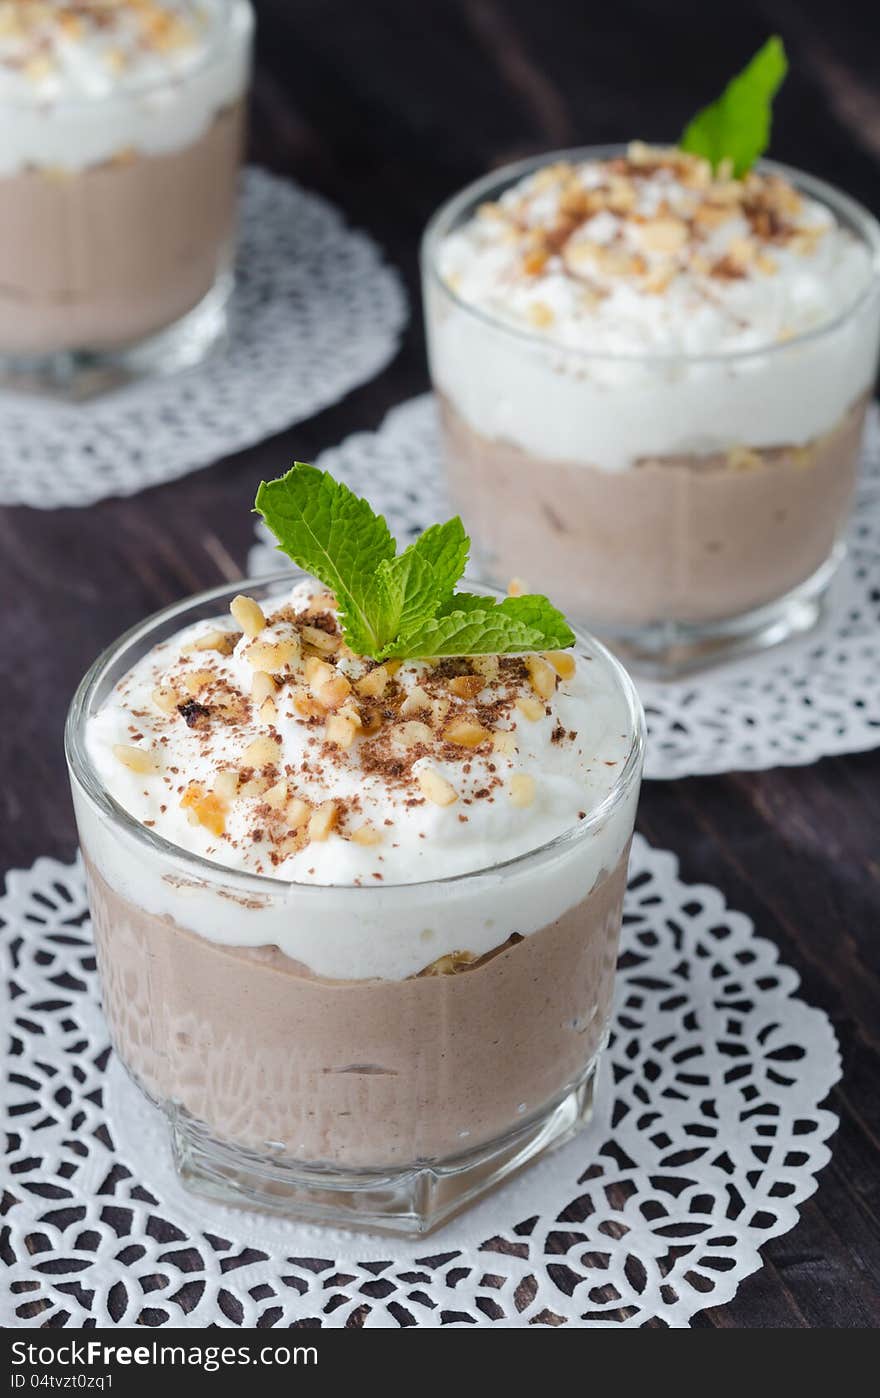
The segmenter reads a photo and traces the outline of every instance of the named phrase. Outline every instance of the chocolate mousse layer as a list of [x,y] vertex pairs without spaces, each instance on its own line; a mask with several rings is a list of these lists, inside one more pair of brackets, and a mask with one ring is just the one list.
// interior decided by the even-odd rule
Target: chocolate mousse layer
[[128,346],[177,321],[203,299],[230,261],[234,230],[237,178],[243,141],[244,107],[240,101],[219,114],[202,137],[181,149],[159,155],[125,151],[115,159],[78,171],[29,168],[0,180],[0,353],[26,355],[77,349],[110,349]]
[[272,946],[251,949],[221,946],[129,903],[89,867],[90,899],[104,990],[104,1006],[118,1054],[153,1100],[175,1104],[222,1142],[302,1163],[377,1168],[449,1159],[504,1137],[560,1099],[583,1077],[600,1047],[610,1009],[629,848],[612,871],[603,874],[586,899],[547,926],[468,963],[464,949],[407,980],[333,980],[317,977]]
[[444,396],[439,397],[452,494],[473,534],[491,544],[490,566],[498,577],[533,576],[572,613],[595,624],[636,626],[665,621],[703,623],[739,616],[778,598],[810,577],[827,559],[843,527],[853,493],[867,396],[860,397],[832,431],[802,447],[738,448],[724,455],[679,455],[640,459],[631,469],[614,471],[538,457],[504,441],[490,441],[473,431]]

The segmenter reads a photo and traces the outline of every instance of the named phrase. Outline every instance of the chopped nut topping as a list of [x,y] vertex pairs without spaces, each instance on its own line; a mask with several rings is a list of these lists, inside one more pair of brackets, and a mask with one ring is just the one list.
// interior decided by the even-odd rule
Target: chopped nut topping
[[298,716],[306,719],[321,718],[326,717],[326,710],[304,686],[295,686],[291,691],[291,698],[294,710]]
[[292,831],[281,838],[276,847],[279,856],[283,859],[296,854],[308,844],[307,829],[303,826],[300,830]]
[[472,964],[478,959],[474,953],[456,950],[439,958],[419,973],[421,977],[452,975]]
[[350,715],[338,713],[332,715],[326,720],[325,731],[325,737],[328,742],[342,749],[346,750],[352,747],[359,726]]
[[196,696],[215,681],[216,677],[214,672],[210,670],[195,670],[183,675],[180,680],[184,691],[192,696]]
[[223,655],[231,655],[239,638],[239,633],[217,628],[210,631],[190,644],[182,654],[194,652],[216,651]]
[[476,698],[485,686],[485,678],[481,675],[460,675],[452,678],[449,682],[449,688],[451,692],[462,699],[469,700]]
[[213,792],[206,793],[199,783],[190,783],[180,802],[181,807],[190,811],[190,819],[210,830],[212,834],[220,837],[225,833],[226,803]]
[[[691,276],[697,294],[711,301],[717,288],[701,286],[701,278],[718,283],[745,277],[754,280],[774,273],[776,264],[765,256],[769,245],[783,246],[811,257],[829,225],[809,221],[804,200],[783,177],[754,169],[743,179],[734,179],[731,162],[721,161],[716,171],[702,158],[673,147],[663,148],[634,143],[625,155],[579,164],[562,161],[544,167],[507,190],[490,215],[478,212],[478,220],[487,226],[475,236],[476,258],[486,255],[486,275],[502,296],[514,281],[526,293],[511,306],[531,326],[550,335],[562,315],[591,314],[620,282],[629,282],[638,295],[661,296],[679,276]],[[466,285],[465,261],[449,273]],[[504,252],[494,270],[491,254]],[[579,286],[566,290],[561,277]]]
[[285,811],[286,822],[291,830],[298,830],[306,826],[312,814],[312,808],[308,802],[300,798],[294,797],[289,802]]
[[332,635],[314,626],[306,624],[301,627],[301,634],[304,641],[321,653],[330,655],[338,653],[341,643],[341,637],[337,635]]
[[499,730],[492,733],[492,746],[494,751],[505,756],[512,756],[516,754],[517,750],[515,736],[512,732],[508,731]]
[[372,846],[381,844],[383,837],[380,831],[370,823],[367,822],[353,830],[350,838],[355,843],[365,846]]
[[444,737],[450,742],[456,745],[469,748],[475,748],[490,740],[492,736],[491,732],[477,723],[465,718],[461,718],[450,721],[444,730]]
[[516,708],[522,713],[524,717],[531,721],[536,721],[544,717],[545,713],[544,705],[536,698],[531,696],[522,696],[516,700]]
[[351,684],[345,676],[332,670],[328,667],[323,667],[331,671],[329,676],[325,681],[317,676],[310,681],[310,689],[316,701],[325,709],[335,709],[339,707],[348,699],[352,692]]
[[339,813],[338,805],[333,801],[325,801],[310,816],[307,827],[309,839],[318,842],[326,840],[337,825]]
[[325,661],[316,656],[312,655],[305,658],[304,674],[307,684],[313,688],[324,684],[330,681],[334,674],[333,668]]
[[419,721],[412,720],[396,726],[393,730],[393,735],[396,741],[406,748],[410,748],[422,744],[430,743],[433,738],[433,732],[429,726]]
[[671,253],[679,251],[688,241],[688,229],[686,223],[676,217],[661,217],[643,223],[640,228],[640,239],[643,247],[649,251]]
[[499,656],[491,655],[486,656],[476,656],[471,659],[471,665],[478,675],[482,677],[485,684],[497,682],[500,671]]
[[243,723],[246,719],[248,710],[246,698],[235,692],[223,694],[212,695],[211,712],[229,723]]
[[253,777],[240,785],[239,794],[245,798],[255,798],[263,795],[268,788],[270,783],[266,777]]
[[241,627],[244,634],[249,638],[253,638],[259,635],[266,625],[266,618],[259,604],[253,598],[243,595],[237,595],[230,605],[230,611],[234,619]]
[[180,701],[178,693],[172,688],[168,686],[158,686],[153,689],[151,697],[153,702],[160,711],[169,715],[175,713]]
[[387,664],[377,666],[355,683],[355,689],[361,696],[371,698],[382,698],[391,677]]
[[251,687],[251,695],[254,703],[261,704],[264,700],[274,697],[278,690],[277,682],[271,674],[265,671],[257,670],[254,674]]
[[431,709],[431,698],[421,685],[417,685],[412,688],[401,706],[400,711],[401,716],[406,717]]
[[518,808],[524,808],[530,806],[534,800],[536,788],[535,779],[530,775],[523,773],[516,773],[510,777],[509,788],[509,796],[511,804]]
[[567,651],[546,652],[544,658],[555,670],[558,676],[564,680],[571,679],[576,672],[576,663],[574,655]]
[[535,276],[543,271],[549,258],[549,253],[546,249],[540,248],[527,252],[523,261],[523,272],[528,276]]
[[[520,714],[540,719],[561,675],[573,673],[574,661],[568,654],[436,657],[402,669],[399,659],[373,665],[343,648],[328,599],[309,598],[304,609],[287,602],[254,616],[246,598],[235,599],[238,630],[206,629],[197,642],[200,665],[164,647],[144,691],[152,702],[132,705],[129,732],[136,743],[147,735],[166,747],[122,747],[116,755],[137,771],[153,770],[153,750],[163,754],[162,781],[192,823],[229,842],[234,851],[253,846],[253,867],[261,873],[336,832],[356,846],[390,845],[378,857],[392,874],[401,832],[387,833],[372,809],[374,781],[387,786],[394,802],[385,826],[396,825],[395,807],[456,806],[457,820],[466,826],[476,802],[509,800],[515,805],[527,805],[528,784],[510,778],[510,765],[492,756],[515,757],[518,736],[506,726]],[[189,752],[193,752],[205,777],[187,783]],[[240,667],[232,652],[250,661],[250,674],[241,692]],[[381,863],[366,876],[382,879]],[[186,737],[178,716],[194,731]],[[235,769],[229,766],[231,750],[237,754]],[[351,785],[351,773],[365,779]]]
[[448,806],[458,801],[458,794],[448,781],[438,772],[430,767],[418,771],[418,783],[421,790],[426,799],[439,806]]
[[245,656],[249,663],[255,670],[268,672],[273,674],[288,673],[293,669],[300,656],[300,646],[298,636],[293,635],[287,638],[276,641],[260,640],[253,641],[246,651]]
[[241,756],[243,764],[250,767],[258,768],[266,766],[276,762],[279,754],[279,739],[268,736],[259,736],[248,745]]
[[450,708],[450,701],[441,697],[432,700],[430,708],[432,725],[436,728],[440,728],[445,720]]
[[557,672],[553,666],[540,656],[531,655],[526,657],[526,663],[532,687],[538,697],[545,700],[552,698],[555,693],[557,681]]
[[128,744],[115,744],[113,748],[113,754],[121,764],[136,773],[147,774],[154,773],[159,769],[154,755],[147,749]]
[[239,773],[233,770],[227,770],[219,773],[216,778],[213,785],[213,791],[221,800],[228,801],[232,800],[239,790]]
[[287,780],[281,779],[267,790],[264,795],[264,801],[271,809],[280,811],[287,805],[289,796]]
[[211,709],[193,699],[181,703],[177,706],[179,713],[189,728],[196,729],[205,729],[210,722],[211,714]]

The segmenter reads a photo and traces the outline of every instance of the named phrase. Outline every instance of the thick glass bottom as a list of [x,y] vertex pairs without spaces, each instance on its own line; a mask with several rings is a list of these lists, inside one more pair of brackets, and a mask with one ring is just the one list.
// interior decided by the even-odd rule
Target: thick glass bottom
[[411,1235],[425,1235],[538,1156],[570,1138],[586,1124],[592,1114],[598,1055],[578,1084],[542,1114],[479,1150],[439,1163],[417,1165],[403,1169],[343,1171],[288,1162],[275,1163],[211,1139],[203,1127],[180,1113],[169,1112],[175,1165],[186,1188],[224,1203],[280,1213],[327,1225]]
[[39,355],[0,354],[0,390],[32,394],[65,402],[82,402],[146,378],[175,373],[201,363],[225,337],[227,326],[227,309],[234,283],[233,273],[227,272],[220,276],[205,297],[190,311],[170,326],[134,344],[112,349],[82,349]]
[[666,621],[652,623],[639,627],[609,627],[593,619],[589,623],[591,629],[634,671],[652,679],[673,680],[724,662],[766,650],[813,629],[824,614],[830,584],[846,553],[845,545],[841,541],[820,568],[796,588],[769,604],[729,619],[697,624]]

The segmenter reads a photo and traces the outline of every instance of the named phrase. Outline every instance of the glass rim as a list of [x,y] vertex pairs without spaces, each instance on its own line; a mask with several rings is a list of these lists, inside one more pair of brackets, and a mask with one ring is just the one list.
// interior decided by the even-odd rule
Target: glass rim
[[437,287],[457,308],[492,329],[534,347],[539,347],[581,362],[686,365],[735,363],[790,351],[832,333],[856,314],[880,286],[880,223],[859,201],[817,176],[775,160],[758,160],[756,170],[786,178],[795,188],[829,208],[851,231],[855,231],[870,254],[870,273],[864,286],[840,312],[790,339],[744,349],[698,353],[658,350],[595,351],[572,346],[515,324],[462,298],[439,273],[436,254],[440,241],[451,231],[462,211],[475,210],[493,188],[500,192],[533,171],[560,161],[597,160],[613,158],[626,152],[629,144],[617,142],[558,149],[508,163],[472,181],[442,203],[427,222],[420,244],[420,260],[423,278]]
[[[191,79],[202,75],[223,57],[223,46],[230,37],[233,17],[237,9],[248,12],[250,17],[249,28],[253,27],[256,16],[253,0],[213,0],[219,13],[210,40],[198,60],[191,68],[180,72],[169,69],[166,73],[146,77],[129,86],[121,87],[115,86],[103,93],[92,95],[79,94],[49,98],[0,97],[0,110],[36,112],[51,109],[59,111],[98,110],[105,104],[125,97],[140,98],[169,89],[182,88]],[[194,8],[199,8],[195,0],[190,0]]]
[[[329,889],[338,894],[387,895],[420,888],[454,885],[514,870],[533,861],[550,860],[565,849],[584,843],[621,803],[641,774],[646,738],[645,715],[636,687],[622,664],[596,638],[575,628],[575,652],[595,655],[609,667],[626,704],[632,737],[625,761],[604,799],[583,819],[542,844],[504,860],[461,873],[411,881],[372,885],[307,883],[233,868],[182,848],[139,822],[110,794],[95,767],[85,741],[85,730],[95,692],[111,664],[139,640],[144,640],[160,626],[179,617],[183,626],[186,612],[233,597],[241,591],[269,589],[310,575],[292,567],[259,577],[228,582],[168,605],[131,627],[101,652],[80,681],[69,707],[64,730],[64,751],[71,779],[89,801],[152,854],[185,866],[202,882],[243,885],[263,897],[278,897],[295,890],[297,895],[326,897]],[[483,583],[467,580],[471,588],[501,597],[501,592]]]

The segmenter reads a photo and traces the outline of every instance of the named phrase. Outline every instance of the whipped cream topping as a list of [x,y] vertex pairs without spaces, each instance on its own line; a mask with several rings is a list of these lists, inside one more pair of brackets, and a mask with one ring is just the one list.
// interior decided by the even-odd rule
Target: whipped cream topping
[[440,273],[462,299],[519,327],[534,330],[561,344],[592,353],[661,352],[695,354],[749,350],[787,339],[823,324],[851,303],[867,283],[871,269],[867,251],[824,205],[803,196],[778,175],[755,171],[742,180],[714,178],[707,162],[680,152],[633,147],[627,157],[546,166],[506,191],[497,203],[483,205],[473,219],[447,237],[439,251]]
[[[339,642],[334,613],[308,583],[264,606],[267,623],[254,639],[235,630],[235,621],[197,624],[141,659],[91,721],[87,744],[107,789],[130,813],[176,845],[234,869],[320,884],[411,883],[481,869],[540,846],[577,823],[609,793],[633,742],[613,689],[594,683],[590,661],[581,661],[565,681],[545,661],[550,699],[536,694],[524,659],[509,656],[478,663],[491,677],[478,673],[472,660],[405,663],[379,685],[371,682],[372,662],[315,648],[303,636]],[[333,822],[324,838],[308,839],[300,802],[314,811],[334,802]],[[269,698],[262,698],[252,660],[275,667],[283,682]],[[133,747],[149,756],[153,769],[145,773],[125,765]],[[516,777],[527,777],[528,802],[516,795]],[[437,775],[439,800],[432,795],[429,773]],[[341,676],[340,694],[323,692]],[[207,638],[222,650],[198,648]]]
[[[856,303],[877,271],[870,251],[824,204],[799,192],[779,174],[757,169],[740,181],[713,175],[707,162],[679,151],[635,145],[621,157],[550,163],[522,179],[441,240],[435,253],[438,276],[460,301],[529,336],[529,342],[510,339],[433,293],[432,362],[438,383],[478,432],[557,457],[618,471],[654,455],[708,453],[740,445],[769,447],[805,443],[834,425],[872,378],[877,316],[859,319],[825,344],[783,351],[788,342],[833,320]],[[765,364],[754,358],[714,365],[698,356],[732,355],[769,351]],[[777,376],[779,392],[765,378],[760,402],[752,389],[758,373]],[[696,357],[693,363],[663,360],[676,355]]]
[[246,0],[29,0],[0,0],[0,112],[4,136],[0,146],[0,176],[30,166],[76,170],[136,150],[154,154],[181,148],[203,135],[216,113],[242,96],[247,82],[254,12]]
[[[585,897],[603,870],[614,868],[631,834],[635,789],[586,840],[561,850],[552,874],[537,868],[425,889],[423,882],[490,868],[546,844],[590,815],[615,787],[635,740],[633,711],[616,667],[600,652],[532,659],[505,657],[377,667],[341,647],[332,605],[312,584],[302,584],[262,605],[266,624],[244,635],[232,619],[197,623],[143,656],[88,721],[88,754],[108,792],[137,820],[180,847],[227,868],[296,881],[275,899],[234,901],[193,884],[183,905],[153,856],[127,849],[110,826],[80,805],[85,850],[119,890],[149,911],[166,914],[212,940],[239,945],[273,943],[318,974],[348,978],[405,976],[454,951],[480,956],[515,932],[527,936]],[[374,893],[353,903],[352,895],[368,887]]]

